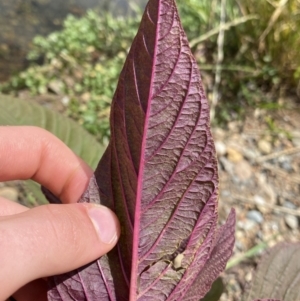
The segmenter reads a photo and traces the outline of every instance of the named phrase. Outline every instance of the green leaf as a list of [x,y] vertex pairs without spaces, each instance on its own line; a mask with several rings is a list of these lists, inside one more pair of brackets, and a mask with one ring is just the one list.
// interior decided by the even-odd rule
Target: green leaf
[[96,168],[98,162],[104,151],[104,147],[91,135],[84,130],[79,124],[57,112],[48,109],[42,106],[27,100],[22,100],[5,95],[0,94],[0,125],[29,125],[41,127],[52,133],[60,139],[80,157],[94,169]]
[[26,198],[24,201],[24,205],[26,205],[28,207],[34,207],[38,205],[47,204],[49,203],[41,190],[41,186],[36,182],[32,180],[26,180],[28,181],[23,181],[24,183],[24,187],[26,194]]
[[262,259],[253,278],[254,278],[252,285],[247,297],[244,300],[248,301],[256,299],[260,299],[292,301],[300,300],[300,243],[282,243],[269,250],[267,254]]
[[215,281],[212,285],[211,289],[210,290],[201,301],[218,301],[220,298],[224,290],[224,285],[221,277],[220,277],[215,280]]

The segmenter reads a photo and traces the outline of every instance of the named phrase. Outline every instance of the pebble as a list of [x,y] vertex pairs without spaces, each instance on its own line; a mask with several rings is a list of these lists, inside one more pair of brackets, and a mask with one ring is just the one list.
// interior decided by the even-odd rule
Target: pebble
[[232,121],[227,124],[227,125],[230,131],[234,132],[238,131],[239,127],[239,122],[237,121]]
[[266,154],[270,154],[272,150],[272,146],[271,143],[265,140],[260,140],[258,143],[258,147],[261,152],[266,155]]
[[276,201],[276,194],[274,191],[272,187],[268,182],[266,175],[264,174],[257,173],[256,176],[260,189],[258,189],[259,193],[258,197],[256,197],[257,206],[260,212],[264,214],[269,213],[272,211],[272,207],[263,205],[266,203],[269,205],[275,205]]
[[263,221],[264,220],[262,215],[259,211],[255,210],[251,210],[247,213],[247,217],[248,219],[253,221],[259,224],[261,224]]
[[250,271],[246,274],[245,279],[247,282],[251,282],[252,278],[252,272]]
[[268,203],[263,197],[259,195],[255,195],[253,198],[257,206],[257,208],[261,213],[266,214],[271,212],[273,210],[269,207],[264,205],[267,203],[270,204],[274,203],[270,201]]
[[70,76],[66,76],[65,78],[64,76],[64,81],[67,86],[73,88],[75,84],[75,82],[74,78]]
[[293,138],[292,141],[295,147],[300,147],[300,138],[296,137],[298,138]]
[[213,135],[215,139],[224,139],[225,137],[226,132],[222,129],[220,128],[214,128],[213,131]]
[[56,58],[53,58],[51,61],[51,65],[57,69],[61,69],[63,66],[63,65],[62,61]]
[[259,158],[260,153],[255,149],[255,150],[247,148],[246,147],[243,151],[243,154],[245,158],[250,160],[252,161],[256,159],[258,156]]
[[259,205],[264,205],[265,203],[265,199],[259,195],[255,195],[253,198],[256,204]]
[[67,96],[64,96],[61,100],[61,101],[64,106],[67,106],[69,104],[70,100],[71,99]]
[[263,112],[264,111],[259,108],[257,108],[254,110],[254,114],[253,114],[255,118],[259,118],[262,114]]
[[232,176],[233,174],[233,167],[234,169],[233,163],[228,160],[224,157],[220,157],[219,160],[224,170]]
[[239,152],[233,148],[229,147],[227,149],[227,157],[229,161],[234,162],[238,162],[242,160],[243,160],[243,155]]
[[285,222],[289,228],[290,227],[292,229],[297,229],[299,225],[298,218],[296,216],[292,215],[286,215],[285,218]]
[[253,173],[251,165],[246,161],[245,160],[241,160],[241,161],[236,163],[234,167],[234,171],[236,176],[238,177],[240,181],[245,182],[251,178]]
[[220,193],[222,197],[229,197],[230,195],[230,191],[228,190],[221,190],[221,193]]
[[243,222],[243,229],[246,233],[247,232],[255,228],[257,224],[258,223],[253,220],[249,219],[245,219]]
[[64,85],[62,81],[58,80],[53,80],[48,84],[48,88],[56,94],[59,95],[61,95],[63,91],[64,87]]
[[300,138],[299,131],[293,131],[291,134],[293,138],[292,137],[292,141],[295,147],[300,147]]
[[224,156],[226,153],[227,149],[225,144],[221,141],[216,141],[215,143],[215,147],[217,155],[220,156]]
[[285,201],[283,204],[283,208],[284,207],[291,209],[297,209],[297,208],[293,203],[289,201]]
[[278,160],[280,167],[286,170],[287,171],[293,171],[293,168],[291,164],[291,159],[289,157],[283,156],[280,158],[278,158]]
[[235,249],[242,252],[246,249],[244,245],[242,243],[238,238],[236,238],[235,245]]
[[91,97],[91,94],[88,92],[86,92],[82,94],[81,97],[81,99],[84,100],[82,101],[86,103],[90,101]]
[[0,189],[0,196],[4,198],[9,199],[9,200],[17,202],[18,200],[18,193],[17,189],[10,187],[3,187],[1,188]]

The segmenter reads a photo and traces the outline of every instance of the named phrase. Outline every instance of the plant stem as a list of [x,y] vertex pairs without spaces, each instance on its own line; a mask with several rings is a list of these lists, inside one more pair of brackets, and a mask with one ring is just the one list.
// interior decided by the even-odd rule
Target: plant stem
[[213,89],[213,93],[211,106],[210,117],[212,121],[215,115],[215,109],[218,102],[219,94],[219,88],[221,81],[221,71],[222,73],[221,67],[224,57],[224,49],[223,51],[224,43],[224,32],[223,25],[225,24],[226,12],[226,0],[221,0],[221,4],[220,23],[220,29],[218,37],[218,53],[216,66],[215,83]]

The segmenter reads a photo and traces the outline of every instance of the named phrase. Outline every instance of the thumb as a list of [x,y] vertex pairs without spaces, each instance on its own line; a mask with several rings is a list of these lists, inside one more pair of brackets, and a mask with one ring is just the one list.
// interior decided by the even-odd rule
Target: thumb
[[9,295],[25,284],[35,279],[52,275],[64,273],[80,267],[100,257],[112,249],[115,245],[120,233],[120,227],[117,218],[113,212],[104,206],[92,204],[77,203],[75,204],[53,205],[45,205],[17,214],[0,218],[0,235],[1,239],[0,260],[0,282],[5,288],[7,294]]

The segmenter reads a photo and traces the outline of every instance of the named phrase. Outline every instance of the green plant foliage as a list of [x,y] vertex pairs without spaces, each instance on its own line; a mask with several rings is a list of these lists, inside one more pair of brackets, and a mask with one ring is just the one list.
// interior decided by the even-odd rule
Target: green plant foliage
[[[89,10],[83,18],[67,17],[61,31],[55,32],[46,37],[36,37],[33,42],[33,49],[27,56],[32,62],[32,66],[14,77],[4,85],[0,85],[0,92],[13,93],[26,88],[33,94],[54,93],[61,95],[67,105],[67,113],[100,141],[106,141],[109,136],[108,118],[110,110],[110,103],[117,83],[117,79],[128,50],[139,24],[141,13],[137,8],[135,16],[117,17],[107,12],[97,13]],[[216,115],[218,123],[242,116],[245,106],[258,106],[263,102],[277,102],[278,89],[291,92],[295,90],[300,80],[300,54],[298,50],[300,46],[300,20],[299,16],[300,4],[298,0],[281,1],[253,0],[226,0],[226,23],[231,24],[225,31],[225,38],[222,47],[224,58],[221,64],[222,78],[219,89],[220,105]],[[209,97],[212,90],[218,50],[217,40],[220,27],[221,6],[219,0],[178,0],[177,2],[183,24],[189,39],[193,45],[193,51],[202,71],[204,79],[207,80],[206,91]],[[43,60],[43,65],[35,65],[36,60]],[[264,95],[271,91],[268,101]]]
[[68,16],[64,23],[64,27],[62,31],[52,33],[46,38],[38,36],[33,41],[34,47],[27,57],[33,61],[39,58],[43,58],[45,63],[41,66],[34,65],[10,80],[10,82],[2,87],[2,92],[14,91],[22,89],[29,89],[32,94],[42,94],[56,87],[54,92],[66,96],[69,103],[68,110],[69,115],[85,127],[88,131],[97,136],[100,141],[109,136],[108,118],[111,99],[117,83],[118,76],[133,38],[136,32],[140,19],[136,17],[116,17],[109,14],[103,14],[99,16],[96,12],[89,11],[84,18],[78,19],[73,16]]
[[41,127],[51,132],[62,141],[94,169],[96,166],[104,151],[104,146],[97,142],[95,138],[89,134],[79,125],[72,120],[56,112],[47,109],[40,105],[38,105],[29,101],[21,100],[0,94],[0,125],[10,125],[14,126],[19,125],[29,125]]
[[25,200],[23,200],[24,204],[25,205],[30,208],[34,207],[39,205],[48,204],[48,202],[43,193],[41,190],[41,186],[36,182],[32,180],[25,180],[27,181],[23,181],[25,193]]
[[215,281],[212,285],[211,289],[210,290],[203,299],[200,300],[202,301],[218,301],[223,293],[224,291],[224,285],[221,277],[220,277],[215,280]]

